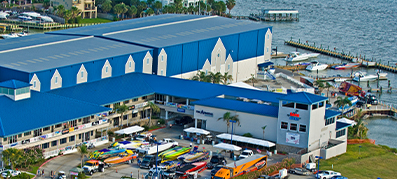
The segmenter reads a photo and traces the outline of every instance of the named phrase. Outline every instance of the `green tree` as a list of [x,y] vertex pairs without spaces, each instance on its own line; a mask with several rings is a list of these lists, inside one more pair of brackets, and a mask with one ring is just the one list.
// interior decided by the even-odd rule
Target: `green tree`
[[36,11],[37,10],[35,6],[34,7],[33,3],[30,9],[32,11]]
[[266,139],[264,138],[265,134],[265,130],[267,126],[266,124],[265,126],[263,126],[261,127],[263,131],[263,139]]
[[226,72],[223,76],[222,74],[221,80],[222,78],[222,83],[225,85],[231,84],[228,82],[233,80],[233,79],[232,75],[228,74],[228,72]]
[[233,9],[236,4],[236,1],[234,0],[227,0],[226,3],[227,9],[229,10],[229,14],[230,16],[230,11]]
[[129,8],[128,6],[123,3],[122,4],[122,17],[124,20],[124,14],[128,12]]
[[119,3],[121,4],[116,4],[113,8],[113,12],[118,15],[117,16],[119,19],[120,15],[121,14],[122,14],[124,10],[124,8],[123,4]]
[[340,96],[336,98],[338,99],[334,102],[335,106],[336,104],[338,108],[342,107],[342,117],[343,115],[345,106],[347,105],[351,106],[352,104],[352,103],[349,99],[348,97],[344,97],[344,98]]
[[160,109],[157,105],[152,102],[149,101],[146,106],[143,107],[145,108],[149,107],[150,108],[150,112],[149,125],[148,125],[150,129],[151,123],[152,115],[158,113],[160,113]]
[[255,74],[251,74],[251,79],[250,77],[247,81],[251,82],[253,86],[254,86],[254,85],[257,81],[254,75]]
[[108,0],[106,0],[101,6],[102,11],[106,13],[110,11],[111,11],[112,7],[112,1]]
[[154,14],[154,10],[152,8],[148,8],[146,11],[147,14],[149,15],[153,15]]
[[47,9],[50,7],[50,0],[44,0],[43,2],[43,6],[46,10]]
[[130,3],[131,7],[132,5],[136,6],[140,5],[140,0],[131,0]]
[[183,6],[182,1],[183,0],[174,0],[174,5],[177,10],[181,10]]
[[70,11],[72,15],[71,18],[73,19],[77,17],[81,12],[81,10],[76,7],[72,7]]
[[211,76],[206,74],[205,72],[199,71],[198,71],[196,75],[194,77],[193,76],[191,80],[205,82],[212,82]]
[[162,2],[158,1],[157,0],[154,4],[154,8],[156,9],[157,14],[159,14],[159,13],[162,8]]
[[127,12],[127,14],[133,18],[136,14],[137,12],[137,8],[136,7],[132,5],[131,8],[130,6]]
[[220,83],[222,78],[222,74],[219,72],[215,73],[215,74],[211,72],[210,73],[209,75],[211,79],[211,83],[215,84],[219,84]]
[[334,87],[330,84],[331,83],[325,82],[324,88],[328,89],[327,90],[327,98],[329,94],[329,89]]
[[119,117],[120,123],[121,125],[119,126],[123,126],[123,122],[121,121],[123,121],[123,117],[125,112],[128,111],[128,107],[124,104],[122,105],[116,104],[113,109],[113,111],[121,115]]
[[320,92],[320,95],[325,87],[324,82],[326,82],[322,80],[319,80],[315,81],[315,84],[318,88]]
[[59,7],[58,5],[56,9],[57,9],[56,15],[60,17],[63,17],[65,12],[65,9],[63,5],[59,5]]
[[12,166],[12,169],[16,167],[19,162],[20,162],[23,157],[23,153],[22,150],[13,148],[11,148],[4,150],[2,153],[3,157],[2,158],[3,162],[7,164],[10,162]]
[[232,116],[230,112],[225,112],[227,113],[224,113],[223,117],[217,119],[219,120],[217,121],[222,120],[225,122],[226,122],[227,128],[227,134],[231,123],[230,121],[234,121],[235,122],[239,124],[237,125],[240,125],[240,121],[238,117],[238,115]]
[[84,144],[83,144],[77,148],[81,158],[81,168],[83,168],[83,160],[85,156],[89,155],[89,152],[87,146]]
[[65,19],[65,23],[68,23],[68,20],[72,18],[72,12],[70,10],[66,10],[64,13],[63,18]]
[[146,0],[147,2],[148,7],[152,7],[153,4],[155,0]]

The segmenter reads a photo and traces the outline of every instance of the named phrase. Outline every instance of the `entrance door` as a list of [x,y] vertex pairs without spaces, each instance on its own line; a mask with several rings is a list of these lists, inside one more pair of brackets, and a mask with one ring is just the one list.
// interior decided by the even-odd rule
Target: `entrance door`
[[89,141],[90,139],[90,132],[87,132],[83,135],[86,135],[84,137],[85,141]]
[[202,124],[201,127],[202,129],[206,129],[206,120],[202,120]]
[[114,118],[113,120],[113,124],[114,126],[118,126],[119,124],[119,118]]

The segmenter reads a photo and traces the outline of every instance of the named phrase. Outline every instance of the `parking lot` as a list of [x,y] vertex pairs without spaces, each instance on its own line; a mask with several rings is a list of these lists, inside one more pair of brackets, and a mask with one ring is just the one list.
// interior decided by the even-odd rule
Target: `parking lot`
[[[131,164],[123,164],[109,168],[106,168],[104,172],[98,172],[93,174],[93,178],[103,179],[110,178],[120,178],[123,176],[131,176],[131,171],[134,178],[138,176],[138,173],[142,178],[142,175],[146,175],[148,173],[148,169],[140,169],[136,161]],[[68,175],[70,169],[79,165],[80,163],[80,156],[78,153],[74,153],[57,158],[52,160],[42,167],[45,171],[45,177],[41,178],[50,178],[49,174],[51,170],[52,171],[65,171]],[[178,138],[183,132],[183,126],[175,126],[171,128],[166,128],[151,132],[152,134],[157,136],[158,139],[171,138],[175,140],[182,146],[189,146],[191,142],[187,140],[182,140]],[[198,150],[204,150],[211,151],[214,153],[221,152],[221,149],[214,148],[212,145],[192,143],[200,148]],[[274,155],[268,159],[268,166],[273,164],[281,161],[286,156],[278,155]],[[211,178],[209,168],[199,174],[199,178],[207,179]],[[233,160],[229,157],[229,153],[222,152],[221,155],[223,155],[227,161],[227,163],[231,163]],[[99,150],[107,147],[110,143],[102,146],[101,145],[92,150]],[[208,158],[207,162],[210,160]],[[87,160],[87,158],[84,159]]]

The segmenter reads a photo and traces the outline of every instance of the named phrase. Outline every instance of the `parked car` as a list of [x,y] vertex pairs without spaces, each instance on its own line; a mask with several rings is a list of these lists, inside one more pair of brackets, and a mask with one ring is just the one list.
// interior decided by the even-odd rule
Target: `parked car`
[[261,175],[257,178],[260,179],[274,179],[274,177],[266,175]]
[[254,154],[252,150],[245,150],[240,154],[239,159],[244,159],[250,157]]
[[64,171],[59,171],[58,174],[57,179],[66,179],[67,177]]
[[345,177],[338,175],[339,176],[334,176],[330,179],[347,179],[349,178]]
[[340,173],[328,170],[329,171],[325,171],[317,173],[317,178],[324,179],[330,179],[334,176],[338,176],[338,175],[340,176],[341,174]]
[[209,163],[208,161],[207,168],[211,169],[218,165],[224,165],[226,162],[225,158],[223,157],[225,156],[220,155],[215,155],[217,154],[213,155],[210,161]]
[[294,168],[287,171],[292,174],[305,175],[310,175],[311,173],[310,171],[304,168]]
[[211,176],[214,176],[218,170],[219,170],[224,166],[222,165],[218,165],[214,167],[211,171]]
[[[140,165],[140,168],[145,168],[149,169],[156,164],[156,157],[155,155],[146,155],[143,159]],[[161,162],[161,158],[157,158],[158,162],[157,163],[160,164]]]
[[5,178],[8,176],[16,176],[21,174],[21,172],[20,171],[10,170],[12,169],[8,169],[4,171],[1,173],[1,175],[4,179]]

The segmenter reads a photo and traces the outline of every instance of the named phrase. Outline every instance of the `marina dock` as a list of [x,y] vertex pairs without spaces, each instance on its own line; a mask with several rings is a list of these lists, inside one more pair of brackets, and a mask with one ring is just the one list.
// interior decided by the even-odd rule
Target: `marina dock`
[[[312,46],[308,43],[301,43],[300,40],[296,42],[292,41],[292,39],[284,42],[285,44],[299,48],[300,48],[312,51],[326,55],[345,60],[352,61],[359,58],[358,55],[355,57],[349,53],[350,54],[347,54],[342,51],[342,53],[335,50],[333,51],[329,49],[329,46],[327,49],[322,47],[322,45],[320,45],[320,47],[315,46],[315,42]],[[397,72],[397,68],[394,66],[389,65],[381,64],[381,62],[376,62],[375,60],[375,64],[373,66],[367,64],[371,64],[372,60],[365,59],[365,55],[363,59],[362,57],[362,66],[371,67],[373,67],[396,73]]]
[[88,26],[100,24],[102,23],[96,23],[78,24],[69,24],[51,23],[42,23],[26,22],[7,20],[0,20],[0,23],[5,24],[9,26],[17,26],[25,28],[32,28],[36,29],[47,30],[63,28],[71,28]]

